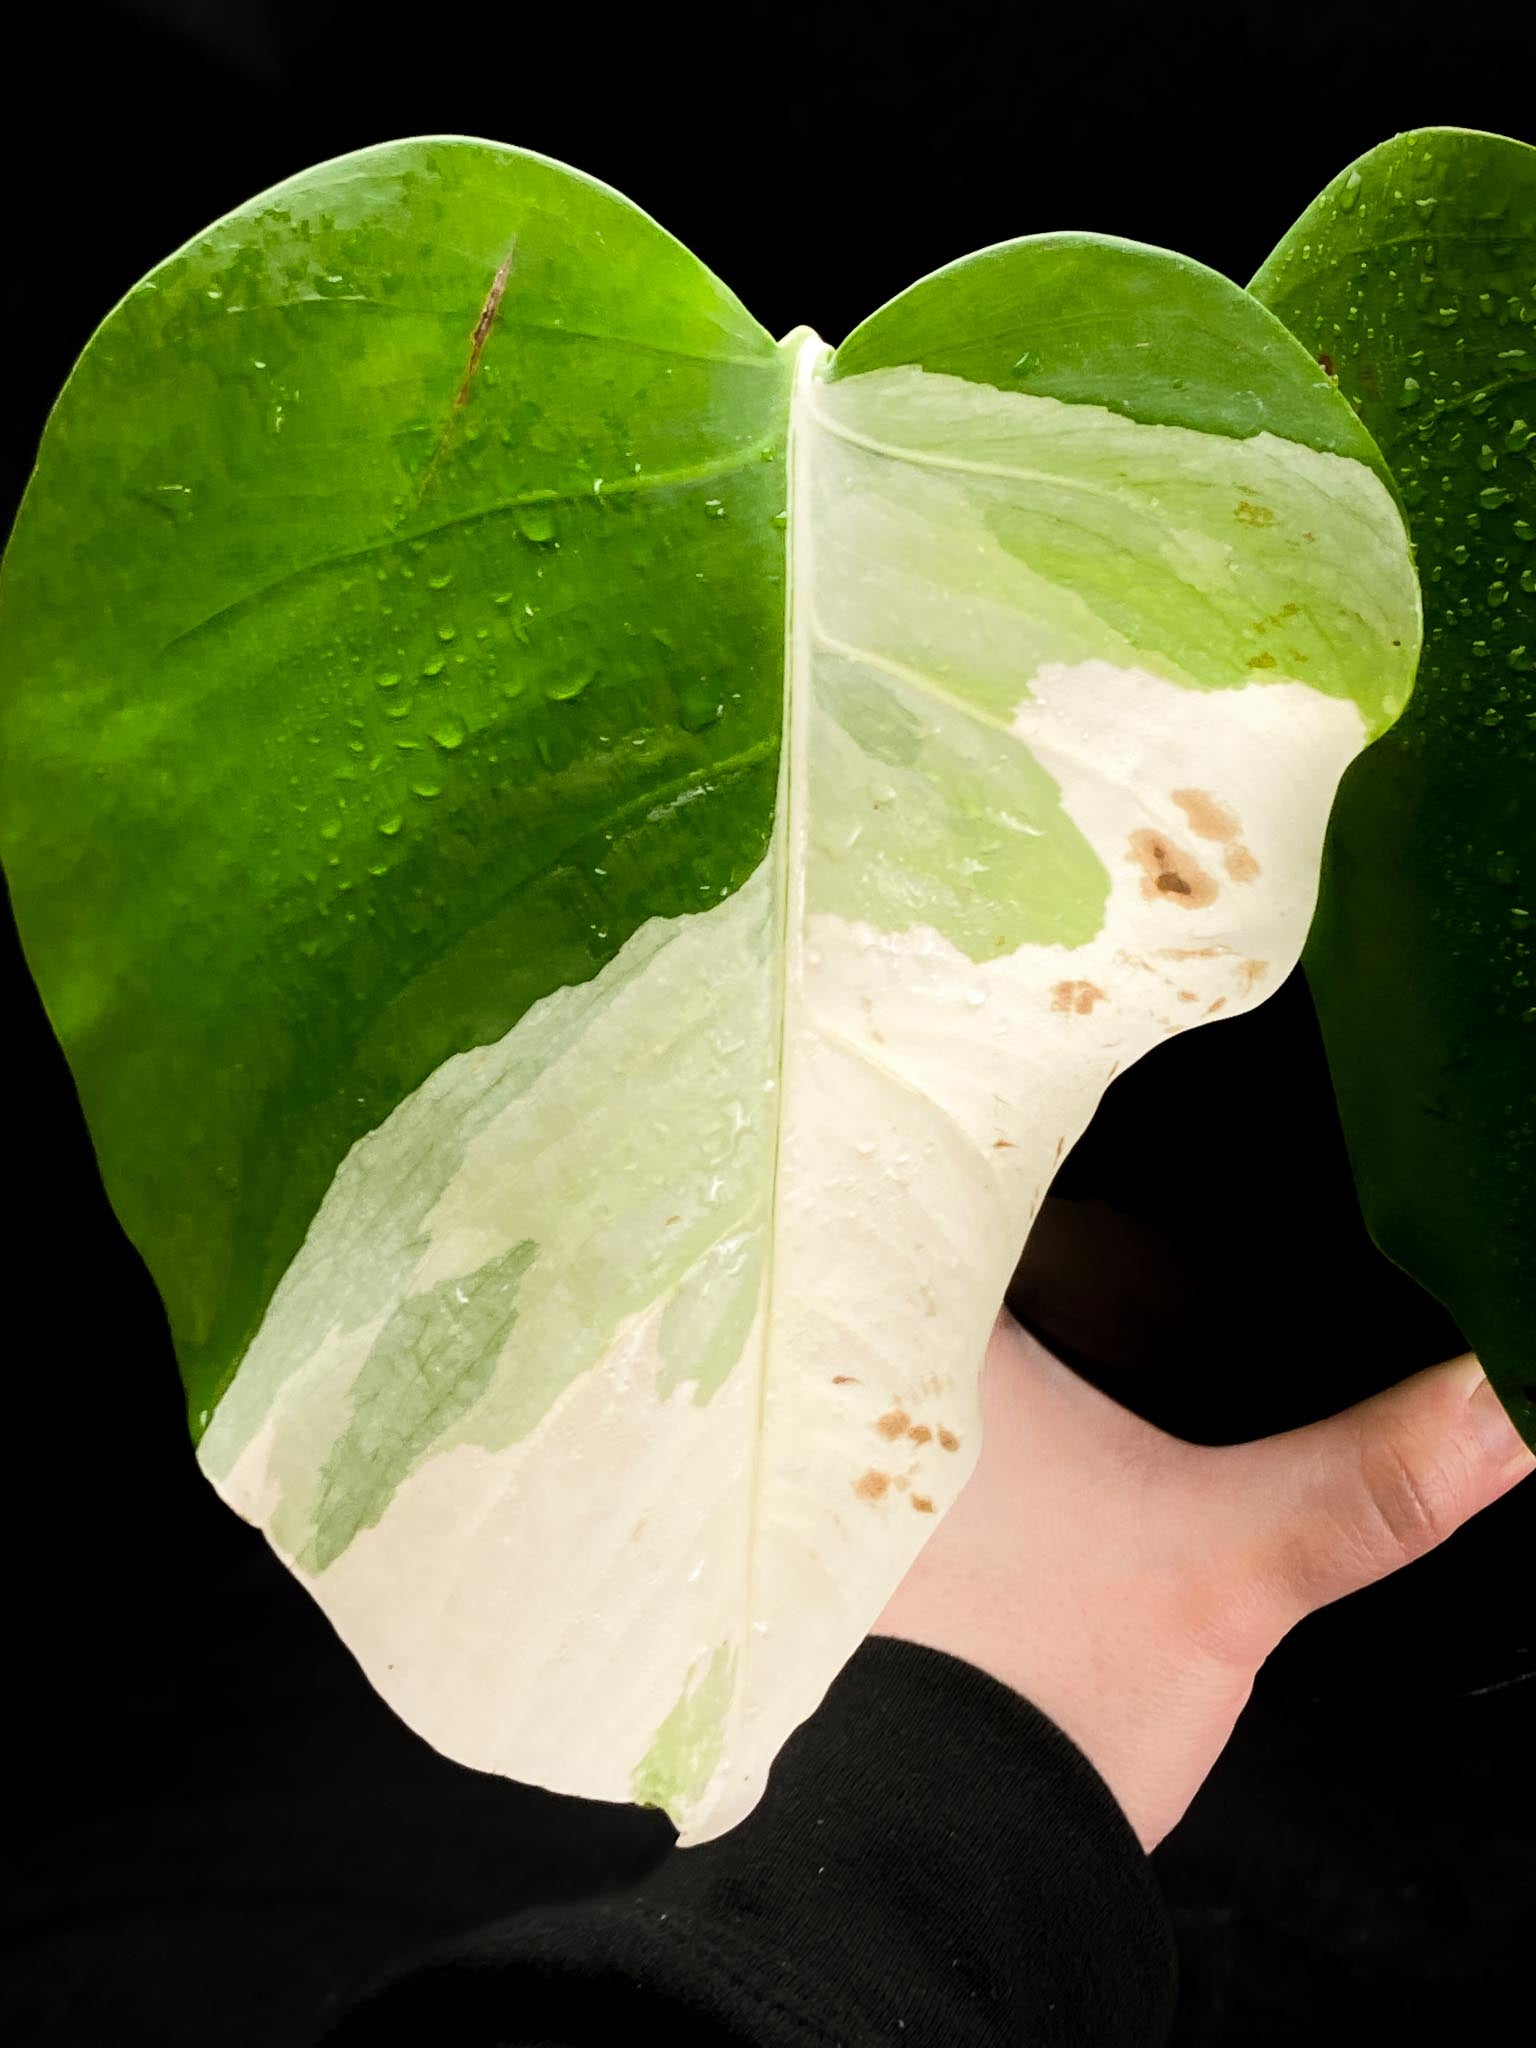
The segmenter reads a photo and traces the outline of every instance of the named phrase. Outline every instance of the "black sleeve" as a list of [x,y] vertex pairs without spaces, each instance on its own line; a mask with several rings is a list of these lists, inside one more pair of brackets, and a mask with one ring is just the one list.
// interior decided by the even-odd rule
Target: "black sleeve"
[[1074,1744],[1029,1703],[980,1671],[944,1654],[879,1638],[859,1650],[816,1715],[785,1746],[759,1809],[723,1838],[672,1854],[640,1891],[521,1915],[393,1980],[347,2017],[327,2048],[571,2048],[628,2041],[818,2048],[900,2043],[916,2048],[1153,2048],[1169,2027],[1175,1977],[1170,1926],[1143,1852],[1107,1787]]

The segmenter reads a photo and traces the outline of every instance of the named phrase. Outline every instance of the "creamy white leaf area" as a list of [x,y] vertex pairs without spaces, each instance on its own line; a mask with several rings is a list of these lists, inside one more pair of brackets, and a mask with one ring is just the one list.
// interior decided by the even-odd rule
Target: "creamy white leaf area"
[[968,1474],[977,1453],[976,1372],[1002,1289],[1051,1174],[1116,1072],[1173,1031],[1259,1002],[1294,965],[1311,915],[1326,815],[1343,766],[1407,695],[1418,643],[1417,594],[1400,520],[1383,486],[1360,465],[1266,437],[1230,441],[907,369],[829,382],[815,341],[802,345],[791,429],[791,611],[780,804],[769,860],[735,897],[695,916],[650,922],[595,980],[537,1004],[501,1042],[452,1059],[347,1157],[200,1450],[225,1495],[298,1567],[389,1703],[442,1750],[466,1762],[586,1795],[663,1802],[694,1841],[749,1811],[784,1738],[814,1707]]

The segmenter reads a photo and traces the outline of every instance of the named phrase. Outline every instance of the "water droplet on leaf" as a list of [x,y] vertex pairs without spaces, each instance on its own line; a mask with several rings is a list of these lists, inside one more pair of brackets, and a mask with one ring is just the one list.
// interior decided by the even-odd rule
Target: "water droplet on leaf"
[[523,538],[537,545],[547,545],[553,542],[556,536],[556,526],[552,515],[540,506],[527,506],[519,509],[516,515],[516,525]]

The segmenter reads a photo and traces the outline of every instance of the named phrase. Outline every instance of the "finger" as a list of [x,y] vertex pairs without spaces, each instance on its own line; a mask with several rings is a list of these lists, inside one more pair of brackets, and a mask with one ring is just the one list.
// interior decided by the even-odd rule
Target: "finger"
[[1423,1555],[1536,1468],[1536,1457],[1517,1434],[1475,1358],[1466,1356],[1429,1369],[1325,1421],[1222,1453],[1224,1490],[1242,1527],[1241,1551],[1255,1584],[1280,1603],[1281,1633],[1303,1615],[1383,1577]]

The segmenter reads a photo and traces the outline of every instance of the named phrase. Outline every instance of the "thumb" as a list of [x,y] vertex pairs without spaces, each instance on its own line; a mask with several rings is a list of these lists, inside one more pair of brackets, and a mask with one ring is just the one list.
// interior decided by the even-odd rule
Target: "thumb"
[[1474,1357],[1465,1356],[1426,1370],[1335,1417],[1233,1450],[1231,1473],[1257,1579],[1280,1600],[1286,1628],[1315,1609],[1379,1579],[1421,1556],[1536,1468],[1536,1456],[1524,1444]]

